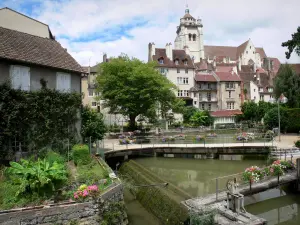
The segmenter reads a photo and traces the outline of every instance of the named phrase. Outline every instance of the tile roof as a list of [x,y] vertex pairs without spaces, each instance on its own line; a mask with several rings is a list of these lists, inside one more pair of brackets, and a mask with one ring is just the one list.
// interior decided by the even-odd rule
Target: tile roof
[[195,76],[195,81],[208,82],[217,82],[216,78],[211,74],[209,74],[197,73]]
[[205,56],[206,58],[210,57],[211,58],[215,56],[226,56],[230,57],[230,59],[234,60],[236,59],[236,55],[237,47],[225,46],[211,46],[205,45],[204,48]]
[[[229,46],[213,46],[205,45],[204,47],[205,57],[208,58],[208,57],[211,58],[215,56],[218,57],[222,57],[226,56],[230,57],[231,60],[237,60],[241,50],[245,48],[248,42],[247,40],[246,42],[241,45],[237,47]],[[262,59],[267,57],[263,48],[255,48],[257,53],[259,53]]]
[[202,60],[202,61],[195,63],[196,69],[199,70],[207,70],[208,69],[208,65],[207,60]]
[[188,13],[187,13],[182,17],[185,18],[189,18],[196,19]]
[[238,115],[244,114],[239,110],[220,110],[218,111],[212,112],[211,115],[213,117],[228,117]]
[[216,71],[219,72],[230,72],[232,70],[232,66],[218,66],[217,64],[216,69]]
[[[163,64],[159,64],[158,67],[178,68],[194,68],[194,65],[192,60],[190,56],[186,54],[184,50],[180,50],[174,49],[172,50],[173,56],[173,60],[171,60],[167,57],[166,53],[166,49],[162,48],[156,48],[155,51],[155,55],[153,55],[153,61],[157,61],[158,62],[160,58],[163,58]],[[179,60],[179,64],[177,65],[175,64],[175,60],[177,59]],[[184,61],[187,60],[187,65],[184,64]]]
[[300,64],[288,64],[292,66],[292,67],[296,72],[296,73],[300,75]]
[[83,72],[82,68],[70,54],[56,41],[48,38],[44,38],[4,28],[0,26],[0,58],[4,59],[17,61],[44,66],[61,69],[74,72]]
[[232,74],[231,72],[218,72],[216,71],[215,73],[218,77],[220,81],[241,81],[240,77],[235,73]]
[[248,40],[242,44],[241,45],[237,47],[237,51],[236,56],[237,58],[244,52],[246,48],[248,43],[249,43],[249,40]]

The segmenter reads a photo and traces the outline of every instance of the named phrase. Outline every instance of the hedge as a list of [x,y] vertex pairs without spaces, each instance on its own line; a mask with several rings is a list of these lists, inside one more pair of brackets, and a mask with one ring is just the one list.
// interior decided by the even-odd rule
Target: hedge
[[[68,138],[70,142],[77,141],[80,137],[77,136],[78,131],[76,130],[75,125],[79,118],[78,113],[81,108],[81,94],[73,92],[74,93],[62,93],[58,91],[47,88],[45,81],[41,80],[42,89],[35,91],[23,91],[19,89],[12,89],[9,83],[0,84],[0,157],[3,158],[7,155],[9,150],[16,145],[16,142],[22,142],[22,150],[35,151],[45,147],[50,147],[57,146],[59,149]],[[24,150],[24,143],[26,148]]]
[[286,109],[283,109],[286,111],[288,120],[287,128],[287,132],[294,133],[298,133],[300,130],[300,108],[290,108]]

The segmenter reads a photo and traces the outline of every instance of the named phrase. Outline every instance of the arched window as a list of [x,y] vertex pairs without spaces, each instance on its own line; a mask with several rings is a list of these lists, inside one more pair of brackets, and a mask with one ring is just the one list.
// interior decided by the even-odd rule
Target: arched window
[[191,33],[190,35],[189,33],[189,41],[191,41],[192,37]]
[[193,34],[193,41],[196,41],[196,34]]

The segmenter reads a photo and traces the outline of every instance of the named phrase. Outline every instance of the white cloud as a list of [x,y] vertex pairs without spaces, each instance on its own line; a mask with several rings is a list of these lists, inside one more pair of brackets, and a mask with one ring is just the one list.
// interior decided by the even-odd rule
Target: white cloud
[[[102,55],[104,51],[110,56],[118,56],[121,52],[147,61],[148,53],[148,42],[155,42],[157,47],[164,47],[167,42],[174,42],[176,34],[176,27],[185,10],[185,2],[181,0],[112,0],[108,1],[100,0],[69,0],[56,2],[52,0],[41,1],[40,7],[34,7],[33,15],[38,19],[50,25],[51,30],[62,44],[82,65],[94,64],[102,60]],[[286,48],[281,47],[281,43],[291,38],[291,34],[295,32],[299,24],[298,10],[300,6],[300,0],[290,0],[286,1],[278,0],[254,0],[250,1],[242,0],[230,0],[226,1],[220,0],[188,0],[190,12],[195,18],[201,17],[204,27],[204,44],[217,45],[230,45],[237,46],[251,38],[255,46],[264,47],[266,55],[279,58],[281,62],[286,62],[285,55]],[[131,37],[124,35],[113,41],[104,42],[99,39],[90,41],[80,42],[80,39],[89,39],[100,34],[106,38],[112,39],[115,33],[127,26],[141,20],[148,21],[145,25],[125,30]],[[300,56],[293,55],[290,62],[300,62]],[[40,0],[30,0],[35,2]]]

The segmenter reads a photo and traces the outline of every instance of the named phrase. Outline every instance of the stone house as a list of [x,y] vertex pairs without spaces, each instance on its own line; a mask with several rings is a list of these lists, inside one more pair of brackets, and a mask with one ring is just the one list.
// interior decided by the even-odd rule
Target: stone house
[[[29,91],[37,90],[41,88],[40,80],[43,79],[47,82],[47,87],[59,90],[63,92],[75,91],[81,94],[81,80],[82,68],[70,54],[55,39],[47,25],[7,8],[1,9],[0,10],[0,83],[10,80],[13,87]],[[22,27],[19,23],[23,24]]]

